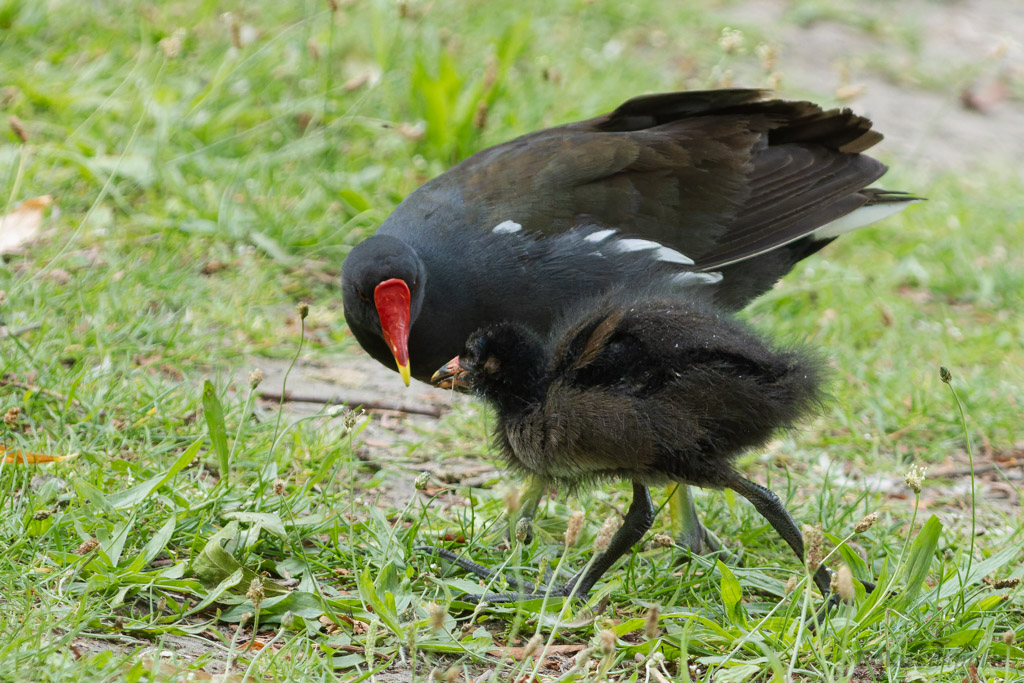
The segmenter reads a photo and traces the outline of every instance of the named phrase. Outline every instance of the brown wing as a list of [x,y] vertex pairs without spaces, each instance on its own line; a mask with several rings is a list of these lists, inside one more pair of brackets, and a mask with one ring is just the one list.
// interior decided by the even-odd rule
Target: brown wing
[[882,139],[868,120],[847,110],[824,110],[811,103],[761,99],[759,90],[718,90],[651,95],[630,100],[611,113],[597,118],[533,133],[474,155],[444,176],[446,185],[455,184],[466,206],[473,206],[482,221],[513,220],[529,230],[553,235],[585,220],[674,246],[696,260],[701,268],[757,254],[798,238],[864,204],[867,198],[859,192],[885,172],[885,165],[859,153]]

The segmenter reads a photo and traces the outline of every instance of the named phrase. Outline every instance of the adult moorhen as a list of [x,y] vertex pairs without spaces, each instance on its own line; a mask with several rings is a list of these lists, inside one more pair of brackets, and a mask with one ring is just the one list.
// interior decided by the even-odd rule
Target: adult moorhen
[[[536,132],[479,152],[407,196],[373,236],[353,248],[343,265],[343,296],[347,323],[362,347],[379,362],[399,369],[407,385],[410,375],[427,382],[435,368],[458,352],[471,332],[490,323],[514,319],[545,335],[567,307],[616,285],[640,286],[660,281],[683,291],[701,290],[720,308],[735,311],[769,288],[798,261],[823,247],[838,235],[892,214],[914,198],[869,187],[887,168],[861,153],[882,139],[868,120],[845,109],[824,111],[813,103],[767,100],[760,90],[727,89],[649,95],[632,99],[602,117]],[[698,553],[711,540],[700,526],[692,501],[681,495],[682,542]],[[523,517],[531,518],[544,489],[534,482],[524,497]]]
[[[750,500],[803,561],[803,536],[775,493],[740,476],[730,463],[740,452],[764,444],[777,429],[792,425],[818,401],[820,364],[814,357],[795,349],[779,350],[732,317],[696,298],[639,295],[627,288],[589,308],[547,341],[521,322],[506,322],[487,326],[471,335],[463,352],[433,375],[435,385],[476,393],[497,409],[496,440],[510,468],[543,481],[573,488],[594,480],[627,478],[633,482],[633,502],[605,552],[551,594],[584,597],[605,571],[644,535],[653,523],[654,510],[647,486],[672,482],[711,488],[730,488]],[[485,578],[494,572],[443,549],[432,550]],[[526,595],[497,593],[478,596],[491,603],[533,597],[543,593],[530,586]],[[824,596],[829,594],[830,573],[821,565],[813,578]]]

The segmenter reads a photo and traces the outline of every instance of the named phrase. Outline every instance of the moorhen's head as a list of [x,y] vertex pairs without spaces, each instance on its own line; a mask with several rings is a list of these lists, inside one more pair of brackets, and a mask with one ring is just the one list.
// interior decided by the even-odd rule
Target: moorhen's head
[[393,356],[404,382],[408,386],[410,382],[410,370],[408,346],[409,330],[419,314],[422,304],[426,281],[426,269],[416,252],[403,241],[387,235],[375,235],[354,247],[344,262],[342,269],[343,295],[345,314],[350,326],[373,331],[384,341]]
[[501,409],[513,410],[541,400],[546,386],[548,355],[540,338],[526,326],[518,323],[504,322],[476,330],[467,340],[464,352],[434,373],[430,382],[436,386],[478,395],[495,403]]

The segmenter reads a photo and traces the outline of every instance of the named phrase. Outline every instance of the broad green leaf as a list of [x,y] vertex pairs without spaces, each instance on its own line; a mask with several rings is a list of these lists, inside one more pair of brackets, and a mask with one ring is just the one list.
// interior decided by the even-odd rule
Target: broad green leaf
[[209,380],[205,380],[202,398],[205,419],[214,451],[217,455],[220,469],[220,477],[227,479],[229,472],[229,455],[226,430],[223,409],[215,390]]
[[741,606],[742,590],[740,584],[731,571],[725,564],[718,560],[717,567],[721,575],[720,589],[722,598],[727,614],[732,622],[737,625],[745,625],[746,621],[745,614]]
[[117,517],[116,513],[107,498],[101,491],[91,484],[80,477],[74,476],[72,480],[73,485],[79,496],[79,500],[88,500],[88,505],[96,507],[101,511],[112,517]]
[[178,458],[167,472],[155,476],[131,488],[110,495],[105,501],[114,509],[123,509],[135,506],[147,498],[150,494],[172,478],[194,460],[198,453],[203,441],[199,439],[191,444]]
[[237,511],[225,513],[221,516],[226,519],[249,523],[260,527],[267,530],[281,538],[286,539],[287,535],[284,524],[280,517],[276,514],[270,513],[246,512]]
[[970,575],[963,583],[953,579],[946,581],[939,592],[938,600],[946,599],[961,591],[964,586],[973,584],[980,581],[982,577],[987,576],[1000,569],[1013,560],[1020,551],[1020,545],[1016,542],[1008,545],[985,560],[972,564]]
[[922,587],[934,556],[942,526],[937,517],[932,515],[922,528],[912,544],[903,573],[906,580],[906,587],[900,597],[901,604],[910,604]]
[[140,571],[162,551],[170,540],[176,526],[176,516],[172,514],[147,543],[139,554],[132,561],[127,568],[128,571],[134,573]]
[[388,606],[378,593],[371,576],[369,568],[365,568],[359,575],[357,582],[357,586],[361,597],[366,604],[372,607],[373,611],[392,632],[400,638],[404,639],[403,630],[397,614],[389,610]]

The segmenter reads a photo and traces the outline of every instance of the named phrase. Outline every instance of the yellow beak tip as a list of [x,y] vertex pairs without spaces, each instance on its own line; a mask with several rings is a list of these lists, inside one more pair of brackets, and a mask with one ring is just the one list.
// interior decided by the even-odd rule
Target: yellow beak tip
[[398,365],[398,369],[404,383],[406,387],[410,386],[411,375],[411,371],[410,367],[407,363],[406,365]]

